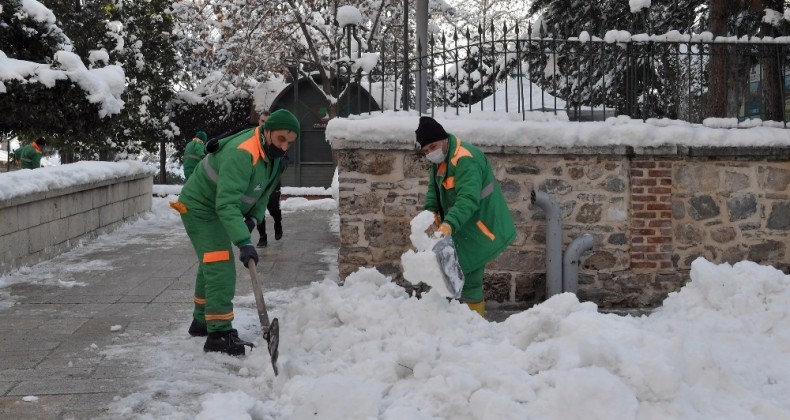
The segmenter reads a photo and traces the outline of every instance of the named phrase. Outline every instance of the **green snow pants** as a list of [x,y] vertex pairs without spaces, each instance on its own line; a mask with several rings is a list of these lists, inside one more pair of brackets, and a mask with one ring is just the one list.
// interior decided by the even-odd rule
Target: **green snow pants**
[[462,302],[467,303],[476,303],[484,301],[483,284],[485,265],[475,270],[469,271],[463,271],[464,277],[464,283],[461,295]]
[[220,220],[216,218],[208,220],[196,218],[188,213],[181,214],[183,224],[197,255],[199,263],[195,286],[193,316],[196,321],[207,324],[207,332],[226,331],[231,329],[234,317],[232,300],[235,294],[236,272],[234,257],[232,250],[232,244]]

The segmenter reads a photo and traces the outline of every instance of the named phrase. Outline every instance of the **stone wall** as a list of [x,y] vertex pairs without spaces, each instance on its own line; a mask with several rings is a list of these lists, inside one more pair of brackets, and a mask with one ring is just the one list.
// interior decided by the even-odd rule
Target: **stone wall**
[[[790,271],[790,148],[693,148],[681,146],[641,147],[624,146],[553,148],[504,146],[479,146],[488,155],[514,217],[518,233],[516,240],[503,254],[487,266],[485,293],[490,304],[529,306],[545,299],[545,220],[541,209],[530,204],[531,190],[545,191],[561,206],[565,247],[580,234],[589,233],[595,237],[595,247],[582,256],[579,299],[593,301],[602,307],[656,307],[669,294],[688,282],[690,263],[700,255],[714,262],[735,262],[746,259]],[[339,174],[339,206],[341,244],[338,259],[341,279],[361,267],[374,267],[400,281],[400,255],[411,247],[409,222],[421,209],[427,187],[428,163],[406,143],[378,143],[340,139],[332,143]]]
[[149,173],[124,176],[101,181],[97,181],[18,196],[0,202],[0,274],[22,266],[31,265],[59,254],[78,244],[80,240],[92,238],[116,228],[125,221],[151,209],[153,176]]

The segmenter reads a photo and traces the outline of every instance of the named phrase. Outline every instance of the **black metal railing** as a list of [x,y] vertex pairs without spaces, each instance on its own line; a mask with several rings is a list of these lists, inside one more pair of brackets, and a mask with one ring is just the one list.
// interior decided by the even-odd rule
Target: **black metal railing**
[[[579,121],[602,120],[609,116],[624,115],[639,119],[666,118],[699,123],[709,117],[746,119],[755,118],[780,122],[785,128],[790,117],[790,37],[770,38],[716,38],[699,34],[632,35],[612,30],[601,39],[585,34],[563,39],[533,33],[532,28],[523,34],[518,27],[495,30],[493,25],[486,31],[479,27],[475,36],[467,29],[464,33],[440,34],[430,37],[426,51],[418,45],[416,54],[409,57],[380,60],[374,67],[366,69],[354,60],[338,60],[338,74],[347,86],[361,86],[369,92],[367,106],[350,104],[360,100],[359,88],[355,99],[351,94],[340,98],[349,102],[349,109],[416,109],[423,102],[416,84],[421,74],[427,74],[428,88],[425,93],[428,113],[453,111],[457,113],[483,111],[521,113],[523,119],[531,111],[566,113],[570,119]],[[397,57],[402,46],[394,44],[390,51],[379,50],[380,57]]]

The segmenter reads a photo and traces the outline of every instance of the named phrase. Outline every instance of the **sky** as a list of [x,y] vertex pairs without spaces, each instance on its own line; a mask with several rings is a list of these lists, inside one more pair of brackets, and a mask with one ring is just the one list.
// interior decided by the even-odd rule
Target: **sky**
[[[414,215],[411,236],[414,248],[401,258],[410,281],[422,280],[437,285],[420,299],[412,298],[375,269],[362,267],[339,284],[336,264],[327,272],[316,273],[309,287],[264,292],[271,316],[279,318],[281,327],[280,376],[274,377],[266,351],[254,351],[241,358],[202,352],[202,338],[183,337],[188,323],[164,334],[142,337],[133,344],[98,348],[105,357],[134,357],[141,361],[150,380],[118,396],[109,406],[112,418],[145,419],[537,419],[790,419],[790,303],[790,277],[773,268],[750,262],[717,265],[700,258],[692,264],[691,281],[649,315],[629,316],[599,313],[594,302],[579,302],[572,293],[559,294],[500,323],[489,322],[459,303],[450,302],[426,259],[410,259],[407,254],[420,254],[433,240],[422,235],[425,214]],[[80,255],[119,241],[145,240],[144,234],[161,231],[173,242],[188,240],[178,217],[166,204],[179,192],[179,186],[156,186],[152,211],[133,222],[57,257],[57,262],[24,267],[0,277],[0,310],[16,301],[7,286],[22,282],[68,287],[87,287],[70,276],[86,267]],[[330,189],[288,189],[283,211],[335,210],[314,213],[326,219],[327,229],[338,233],[337,176]],[[242,337],[262,345],[252,294],[236,296],[234,325]],[[99,179],[108,171],[101,162],[85,162],[80,170]],[[316,261],[336,262],[337,248],[315,255]],[[123,171],[139,171],[138,163],[120,163]],[[309,201],[299,195],[327,195],[323,199]],[[0,174],[0,192],[7,184],[3,178],[13,174]],[[35,404],[35,394],[20,398]]]

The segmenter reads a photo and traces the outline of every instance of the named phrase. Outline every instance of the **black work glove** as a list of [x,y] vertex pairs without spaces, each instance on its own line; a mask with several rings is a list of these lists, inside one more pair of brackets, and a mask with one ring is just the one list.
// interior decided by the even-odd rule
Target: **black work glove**
[[[257,225],[257,222],[255,218],[251,216],[246,216],[248,217],[245,217],[244,221],[250,233],[254,230],[256,225]],[[256,261],[257,263],[257,258]]]
[[253,260],[256,265],[259,261],[259,257],[257,252],[255,248],[252,244],[247,244],[239,247],[240,256],[239,258],[245,267],[247,267],[250,260]]

